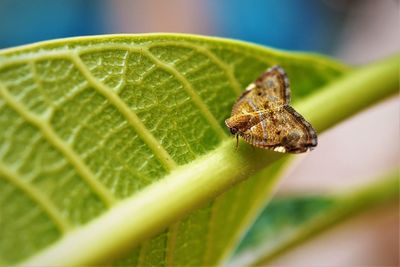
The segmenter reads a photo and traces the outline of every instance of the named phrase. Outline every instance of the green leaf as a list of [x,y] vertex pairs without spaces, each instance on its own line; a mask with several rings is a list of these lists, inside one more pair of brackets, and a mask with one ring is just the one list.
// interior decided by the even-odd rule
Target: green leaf
[[285,196],[274,198],[262,212],[250,229],[236,250],[234,255],[226,266],[258,266],[267,264],[273,259],[295,246],[300,244],[347,218],[370,209],[377,206],[387,205],[390,202],[398,201],[399,195],[399,180],[397,171],[380,178],[378,183],[373,183],[363,188],[340,194],[320,196],[316,195],[305,195]]
[[[0,262],[7,265],[27,260],[26,265],[84,265],[109,262],[118,258],[120,265],[129,262],[133,265],[214,265],[225,259],[267,198],[289,157],[276,153],[254,149],[241,142],[238,152],[222,121],[229,115],[232,104],[245,86],[269,66],[279,64],[288,71],[295,105],[318,130],[323,130],[363,108],[395,92],[397,74],[393,59],[358,71],[329,87],[329,83],[349,71],[346,67],[320,56],[286,53],[236,41],[186,35],[115,35],[57,40],[1,51],[0,56],[0,203],[2,216],[0,223]],[[345,101],[327,105],[330,96],[353,98],[354,102]],[[378,75],[385,80],[379,84],[370,81]],[[253,175],[257,176],[236,186],[231,186]],[[364,96],[355,99],[360,90]],[[319,93],[313,93],[324,86]]]

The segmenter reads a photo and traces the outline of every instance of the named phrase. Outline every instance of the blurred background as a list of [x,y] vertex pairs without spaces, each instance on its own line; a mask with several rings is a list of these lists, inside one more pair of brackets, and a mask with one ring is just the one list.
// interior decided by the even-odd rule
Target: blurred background
[[[400,51],[400,9],[398,0],[253,0],[249,1],[231,0],[148,0],[144,1],[134,0],[56,0],[0,0],[0,49],[50,39],[85,35],[117,33],[178,32],[233,38],[281,49],[322,53],[336,58],[350,64],[365,64]],[[365,184],[386,171],[398,167],[400,162],[400,101],[398,95],[345,122],[320,137],[318,147],[313,153],[299,156],[300,164],[295,164],[280,186],[278,194],[305,192],[335,192],[341,189],[347,190]],[[398,206],[381,215],[358,218],[323,235],[279,259],[275,264],[279,266],[317,266],[323,261],[329,266],[374,266],[378,265],[399,266],[399,217]]]
[[0,0],[0,48],[8,47],[57,38],[87,35],[115,33],[178,32],[200,34],[239,39],[282,49],[318,52],[334,56],[344,60],[349,63],[365,63],[371,60],[380,58],[399,50],[399,0],[252,0],[245,3],[239,0],[170,0],[166,1],[158,0],[84,0],[36,0],[32,1],[16,0]]

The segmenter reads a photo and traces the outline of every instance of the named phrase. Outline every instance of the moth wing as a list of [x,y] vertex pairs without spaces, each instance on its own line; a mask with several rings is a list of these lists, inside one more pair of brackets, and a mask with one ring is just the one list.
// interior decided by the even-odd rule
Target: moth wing
[[254,93],[251,88],[254,86],[254,83],[251,83],[244,92],[238,99],[234,105],[232,109],[231,116],[250,113],[256,112],[260,110],[261,108],[259,104],[259,100],[256,99],[258,98],[254,96]]
[[273,109],[280,106],[285,105],[290,103],[290,91],[289,80],[284,70],[279,66],[273,66],[259,76],[256,81],[252,83],[247,87],[245,92],[238,99],[232,110],[232,115],[237,115],[241,113],[250,113],[268,109]]
[[244,140],[253,145],[262,148],[266,148],[281,152],[300,153],[308,151],[317,145],[317,136],[315,131],[310,124],[302,116],[289,106],[282,106],[277,109],[255,112],[252,116],[258,116],[259,122],[241,134]]

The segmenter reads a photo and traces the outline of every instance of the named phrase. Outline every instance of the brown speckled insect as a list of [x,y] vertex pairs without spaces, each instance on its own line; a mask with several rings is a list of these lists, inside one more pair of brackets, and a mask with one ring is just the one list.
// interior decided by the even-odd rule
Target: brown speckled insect
[[289,80],[284,70],[279,66],[273,66],[266,71],[255,81],[248,86],[245,91],[239,98],[233,107],[231,117],[225,120],[225,124],[236,137],[240,136],[247,142],[257,147],[271,149],[278,152],[287,153],[302,153],[310,150],[317,146],[317,136],[315,131],[309,122],[308,122],[290,106],[290,93]]

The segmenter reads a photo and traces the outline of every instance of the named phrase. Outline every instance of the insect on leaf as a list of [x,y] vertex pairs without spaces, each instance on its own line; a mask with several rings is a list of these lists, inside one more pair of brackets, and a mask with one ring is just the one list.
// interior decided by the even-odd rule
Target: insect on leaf
[[313,149],[317,144],[317,135],[310,123],[306,121],[303,117],[290,106],[290,91],[289,80],[284,70],[278,66],[274,66],[266,71],[255,81],[248,86],[245,91],[239,98],[233,107],[231,115],[225,122],[232,134],[240,135],[247,142],[257,147],[270,149],[280,152],[301,153]]

